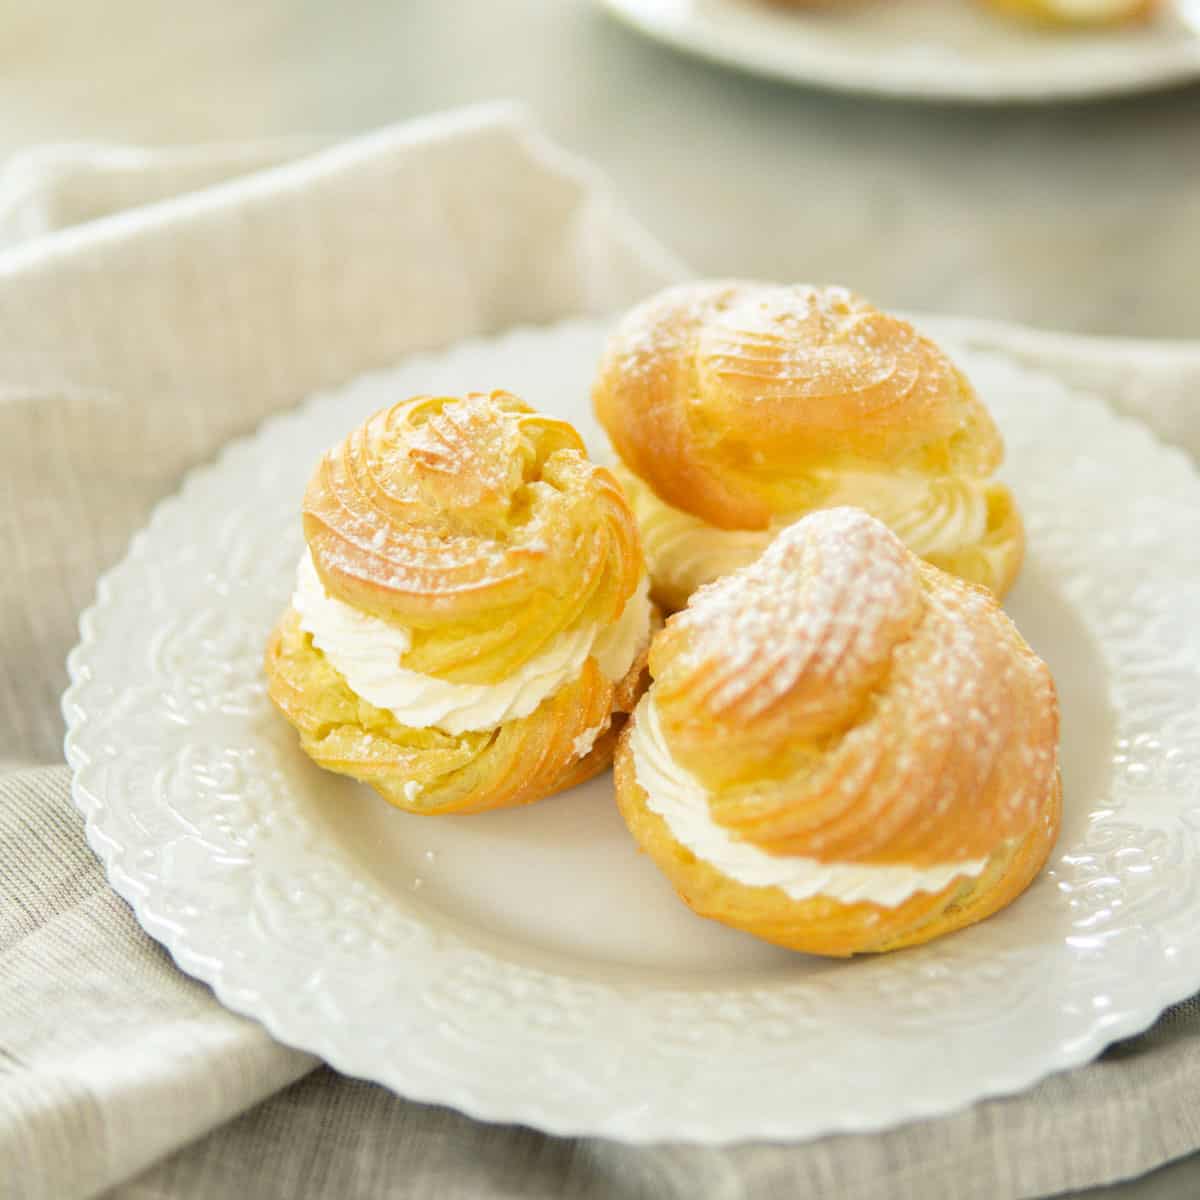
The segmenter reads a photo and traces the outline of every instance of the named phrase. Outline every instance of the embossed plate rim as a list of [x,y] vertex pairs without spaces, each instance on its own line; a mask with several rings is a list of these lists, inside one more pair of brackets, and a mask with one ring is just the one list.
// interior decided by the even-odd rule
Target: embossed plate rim
[[[1021,1090],[1047,1074],[1089,1060],[1107,1043],[1147,1027],[1166,1006],[1200,989],[1200,953],[1175,955],[1175,968],[1139,996],[1126,994],[1112,1011],[1087,1014],[1036,1055],[995,1057],[982,1071],[945,1075],[932,1071],[905,1090],[882,1088],[849,1102],[813,1104],[811,1085],[795,1082],[791,1095],[766,1087],[760,1099],[693,1112],[665,1103],[649,1110],[605,1102],[631,1081],[600,1081],[595,1096],[575,1096],[575,1104],[517,1077],[500,1097],[455,1058],[458,1049],[436,1042],[432,1054],[445,1053],[441,1071],[428,1052],[391,1044],[394,1057],[382,1062],[377,1047],[307,1009],[293,992],[273,988],[263,971],[226,959],[194,928],[171,911],[172,897],[132,857],[138,848],[118,826],[100,765],[104,731],[93,722],[88,690],[96,684],[96,653],[102,651],[106,619],[122,601],[122,591],[152,559],[155,538],[179,519],[204,488],[240,463],[252,465],[255,449],[304,424],[361,380],[266,421],[258,432],[227,446],[214,462],[189,473],[179,491],[159,505],[122,562],[100,579],[96,603],[81,617],[81,641],[68,658],[71,682],[63,700],[75,803],[86,818],[88,841],[103,861],[113,888],[129,901],[144,928],[165,945],[181,968],[210,984],[223,1003],[260,1021],[278,1040],[319,1055],[343,1072],[376,1080],[413,1099],[449,1104],[483,1120],[526,1123],[556,1134],[596,1134],[636,1142],[682,1139],[717,1144],[747,1138],[795,1139],[829,1132],[871,1130],[953,1110],[982,1098]],[[537,347],[597,338],[607,322],[585,319],[539,329],[520,329],[407,360],[399,371],[431,371],[463,355],[537,353]],[[1200,479],[1181,450],[1159,444],[1142,425],[1098,408],[1090,436],[1154,460],[1156,481],[1182,488],[1200,504]],[[432,933],[428,962],[405,961],[408,969],[508,972],[530,989],[587,986],[580,973],[561,975],[504,962],[457,937]],[[676,1020],[677,1008],[706,993],[736,1004],[744,994],[727,988],[685,991],[653,984],[596,984],[610,1010],[604,1037],[618,1038],[631,1001],[654,1009],[654,1019]],[[1057,390],[1069,403],[1086,403],[1063,384],[995,352],[972,351],[972,358],[1006,363],[1004,369]],[[580,1047],[569,1038],[559,1043],[553,1069],[569,1075]],[[968,933],[946,941],[946,961],[970,957]],[[639,1065],[649,1073],[671,1065],[666,1059]],[[1199,929],[1183,941],[1200,952]],[[902,967],[877,970],[867,978],[905,972]],[[963,326],[955,324],[956,340],[964,338]],[[652,1093],[652,1077],[642,1081]]]

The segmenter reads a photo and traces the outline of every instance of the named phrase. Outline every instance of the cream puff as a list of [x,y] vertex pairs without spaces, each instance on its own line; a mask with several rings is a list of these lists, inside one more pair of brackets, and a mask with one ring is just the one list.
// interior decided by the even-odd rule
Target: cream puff
[[1032,882],[1054,844],[1059,824],[1058,713],[1054,680],[986,589],[964,582],[916,558],[885,525],[858,509],[819,510],[782,531],[758,561],[698,591],[653,641],[648,662],[653,681],[622,735],[614,764],[618,805],[634,838],[695,912],[791,949],[838,957],[914,945],[983,919],[1015,899]]
[[853,504],[880,518],[925,560],[1003,595],[1019,570],[1024,544],[1023,526],[1009,490],[991,477],[1004,455],[995,423],[965,377],[936,345],[900,318],[887,315],[843,288],[711,281],[671,288],[631,311],[610,338],[593,390],[595,410],[622,463],[617,470],[637,516],[656,600],[671,610],[681,608],[695,588],[753,560],[783,528],[815,509]]
[[321,458],[303,500],[304,548],[291,601],[268,641],[265,663],[270,698],[299,733],[302,749],[319,765],[370,784],[392,804],[418,814],[469,812],[528,803],[587,779],[609,765],[620,725],[639,694],[653,613],[633,512],[610,472],[588,460],[583,443],[571,425],[539,414],[508,393],[457,398],[421,396],[380,411]]

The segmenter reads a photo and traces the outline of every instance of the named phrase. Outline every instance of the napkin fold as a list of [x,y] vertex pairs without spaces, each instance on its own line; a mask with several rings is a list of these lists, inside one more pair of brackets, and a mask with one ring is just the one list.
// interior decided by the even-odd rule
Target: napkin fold
[[683,272],[625,215],[601,181],[538,134],[518,109],[500,105],[424,119],[325,149],[305,140],[160,153],[117,147],[52,147],[17,156],[0,179],[0,649],[0,1196],[62,1199],[99,1193],[277,1090],[316,1065],[311,1058],[273,1043],[261,1026],[224,1011],[204,987],[176,970],[107,885],[70,803],[58,700],[66,683],[65,658],[101,572],[116,561],[157,500],[177,487],[181,473],[307,394],[416,351],[515,325],[619,308]]
[[[684,273],[622,210],[600,178],[542,138],[521,110],[503,104],[423,119],[331,147],[314,140],[168,151],[88,146],[51,147],[16,156],[0,174],[0,725],[0,1194],[22,1200],[86,1198],[337,1197],[356,1195],[719,1197],[804,1193],[870,1197],[1032,1196],[1129,1176],[1200,1146],[1193,1082],[1200,1071],[1200,1004],[1185,1005],[1089,1067],[1053,1078],[1026,1094],[880,1135],[827,1138],[801,1146],[635,1148],[488,1125],[339,1076],[218,1005],[207,988],[179,972],[108,886],[69,800],[69,773],[61,763],[63,663],[97,579],[184,471],[307,394],[416,351],[515,325],[621,308]],[[1149,420],[1162,434],[1200,455],[1200,349],[1111,344],[969,324],[964,339],[1051,361],[1074,383]]]

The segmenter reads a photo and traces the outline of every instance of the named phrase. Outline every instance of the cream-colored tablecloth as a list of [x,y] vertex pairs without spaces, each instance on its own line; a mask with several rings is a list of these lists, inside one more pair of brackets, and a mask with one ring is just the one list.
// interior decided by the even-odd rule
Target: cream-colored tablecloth
[[[138,1197],[559,1196],[630,1197],[792,1195],[891,1197],[1031,1196],[1128,1176],[1200,1146],[1200,1005],[1185,1005],[1088,1068],[1048,1080],[1029,1094],[878,1136],[828,1138],[808,1145],[638,1149],[485,1125],[340,1077],[219,1006],[205,987],[180,974],[107,886],[70,802],[58,706],[78,614],[91,600],[97,577],[184,471],[273,412],[368,368],[471,334],[625,305],[682,272],[619,208],[600,181],[539,136],[516,110],[498,106],[421,121],[333,147],[303,142],[153,153],[121,148],[61,147],[19,157],[0,176],[0,1192],[6,1198]],[[1161,432],[1200,452],[1199,354],[976,328],[973,336],[1053,359],[1076,381],[1152,420]]]

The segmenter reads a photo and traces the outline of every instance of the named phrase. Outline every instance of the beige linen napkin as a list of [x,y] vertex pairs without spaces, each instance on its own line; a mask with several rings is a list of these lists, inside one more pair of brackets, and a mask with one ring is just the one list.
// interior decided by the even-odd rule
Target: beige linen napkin
[[[514,324],[622,307],[681,272],[617,207],[600,181],[535,134],[518,110],[493,107],[413,123],[327,149],[308,142],[165,152],[68,146],[21,156],[0,177],[0,1087],[0,1196],[61,1200],[103,1193],[130,1198],[418,1196],[742,1196],[779,1194],[872,1197],[1030,1196],[1127,1176],[1200,1146],[1193,1081],[1200,1077],[1200,1010],[1186,1005],[1091,1067],[1049,1080],[1031,1093],[879,1136],[828,1138],[802,1147],[636,1148],[482,1124],[337,1075],[218,1006],[206,988],[178,972],[107,886],[70,802],[57,705],[78,612],[90,603],[98,573],[119,558],[130,535],[187,468],[305,394],[416,350]],[[1161,432],[1200,452],[1200,422],[1189,402],[1200,381],[1200,353],[1179,346],[1168,353],[972,325],[963,336],[1054,361],[1074,381],[1157,422]]]

